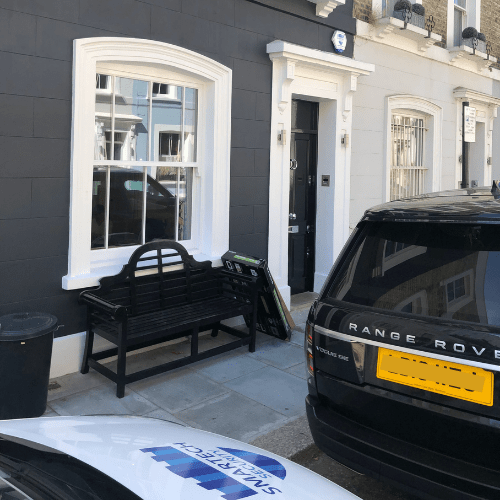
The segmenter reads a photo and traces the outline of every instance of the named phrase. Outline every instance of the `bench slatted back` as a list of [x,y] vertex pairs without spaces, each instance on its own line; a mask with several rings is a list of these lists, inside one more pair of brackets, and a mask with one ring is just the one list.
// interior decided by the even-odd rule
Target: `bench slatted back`
[[118,275],[100,279],[100,287],[92,293],[119,305],[126,306],[132,316],[162,309],[171,306],[194,302],[220,293],[217,277],[212,271],[211,261],[199,262],[190,256],[183,246],[178,243],[166,240],[160,240],[143,245],[134,252],[130,258],[129,262]]

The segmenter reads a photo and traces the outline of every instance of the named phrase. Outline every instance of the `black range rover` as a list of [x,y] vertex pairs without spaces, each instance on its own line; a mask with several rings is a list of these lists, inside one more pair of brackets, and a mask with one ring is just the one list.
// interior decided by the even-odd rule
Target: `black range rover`
[[335,460],[355,470],[398,485],[424,498],[455,499],[500,499],[500,198],[497,182],[492,189],[486,188],[443,192],[387,203],[367,211],[335,264],[319,297],[310,310],[306,332],[309,395],[306,400],[308,420],[316,445]]

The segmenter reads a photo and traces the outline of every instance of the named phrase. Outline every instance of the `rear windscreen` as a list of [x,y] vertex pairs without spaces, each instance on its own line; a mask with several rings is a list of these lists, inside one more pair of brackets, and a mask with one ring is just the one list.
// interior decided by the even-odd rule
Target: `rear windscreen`
[[399,312],[500,326],[500,227],[495,225],[482,225],[423,223],[373,222],[367,224],[361,237],[336,275],[327,295],[332,298],[355,304]]

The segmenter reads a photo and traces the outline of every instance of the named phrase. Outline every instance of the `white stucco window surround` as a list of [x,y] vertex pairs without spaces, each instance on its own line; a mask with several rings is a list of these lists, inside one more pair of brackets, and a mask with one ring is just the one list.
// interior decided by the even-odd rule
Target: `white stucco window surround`
[[291,100],[294,98],[319,102],[318,135],[318,175],[331,175],[330,187],[317,186],[316,245],[314,291],[320,290],[333,264],[349,235],[350,166],[351,152],[350,140],[347,146],[341,144],[342,136],[351,135],[352,119],[352,97],[357,88],[358,76],[368,75],[375,70],[374,65],[354,60],[350,58],[281,41],[274,41],[267,45],[267,51],[273,63],[270,161],[269,234],[268,259],[271,272],[286,303],[290,304],[290,288],[288,284],[288,246],[290,167],[290,141],[280,141],[277,136],[284,130],[287,138],[291,138]]
[[[229,203],[232,70],[204,56],[183,48],[165,43],[140,39],[107,37],[74,40],[73,69],[73,109],[71,142],[70,227],[68,273],[62,280],[63,289],[77,289],[97,285],[99,278],[119,272],[137,246],[127,246],[107,249],[91,250],[91,230],[95,119],[96,72],[134,79],[171,82],[175,85],[192,87],[198,91],[198,150],[195,162],[185,166],[193,169],[192,227],[190,240],[181,242],[197,259],[217,261],[229,246]],[[149,163],[141,160],[128,163],[146,168]]]
[[462,87],[458,87],[452,92],[457,102],[457,119],[456,164],[455,187],[462,180],[462,165],[459,161],[459,158],[462,154],[462,124],[463,102],[469,102],[469,106],[476,108],[476,141],[469,144],[469,150],[468,154],[469,162],[469,176],[470,180],[476,180],[480,186],[489,186],[492,182],[492,163],[488,162],[488,158],[492,158],[493,138],[493,134],[494,122],[497,117],[500,104],[500,98]]
[[384,188],[384,200],[389,201],[391,192],[390,183],[392,144],[392,134],[391,130],[392,116],[395,114],[405,114],[421,116],[425,118],[425,130],[424,137],[425,145],[423,154],[424,156],[424,164],[427,169],[426,177],[425,192],[433,192],[441,190],[442,166],[442,130],[443,112],[441,107],[429,100],[421,97],[409,95],[395,95],[386,98],[385,128],[386,134],[386,145],[384,149],[385,173]]

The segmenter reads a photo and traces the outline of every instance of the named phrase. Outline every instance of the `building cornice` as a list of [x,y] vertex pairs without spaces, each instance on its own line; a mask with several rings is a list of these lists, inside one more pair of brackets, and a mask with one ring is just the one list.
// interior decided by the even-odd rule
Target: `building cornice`
[[495,107],[495,108],[500,106],[500,98],[499,98],[473,90],[462,87],[456,87],[453,92],[455,98],[460,99],[466,101],[471,101],[479,103],[484,104],[491,107]]
[[347,84],[345,89],[343,114],[345,121],[352,108],[352,96],[357,87],[357,78],[361,75],[368,75],[376,69],[373,64],[356,61],[350,58],[278,40],[267,44],[267,52],[275,67],[275,71],[280,73],[278,93],[278,105],[280,113],[284,113],[291,100],[290,87],[295,78],[296,66],[305,66],[326,73],[339,73],[346,77]]
[[334,9],[340,5],[344,5],[346,0],[327,0],[329,1],[321,0],[308,0],[316,5],[316,15],[320,17],[326,18]]

